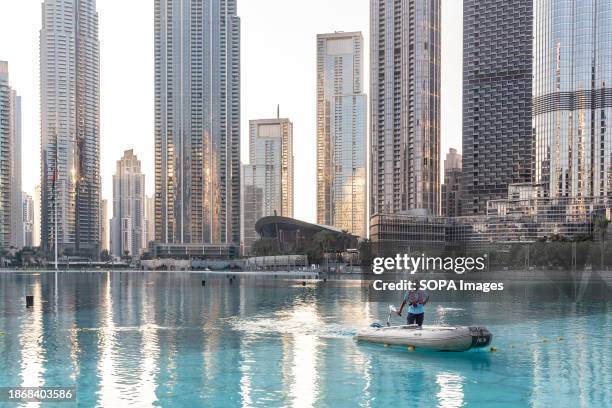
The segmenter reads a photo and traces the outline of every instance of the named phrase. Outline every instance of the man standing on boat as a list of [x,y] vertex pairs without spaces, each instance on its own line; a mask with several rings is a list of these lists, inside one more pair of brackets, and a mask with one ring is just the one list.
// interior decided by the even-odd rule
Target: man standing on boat
[[398,314],[400,317],[404,307],[408,302],[409,306],[408,309],[407,324],[410,325],[416,323],[420,329],[421,328],[424,320],[424,306],[429,302],[429,296],[425,292],[418,288],[415,290],[411,290],[407,291],[404,297],[401,305],[398,312]]

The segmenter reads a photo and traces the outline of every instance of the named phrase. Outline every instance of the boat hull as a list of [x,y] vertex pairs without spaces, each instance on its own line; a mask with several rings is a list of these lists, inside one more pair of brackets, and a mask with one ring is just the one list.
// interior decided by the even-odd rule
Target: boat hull
[[355,337],[359,341],[363,341],[393,345],[411,346],[417,348],[441,351],[465,351],[475,348],[480,348],[488,346],[492,340],[492,335],[485,327],[465,326],[452,327],[440,326],[424,326],[421,328],[415,325],[404,325],[402,326],[372,327],[359,331]]

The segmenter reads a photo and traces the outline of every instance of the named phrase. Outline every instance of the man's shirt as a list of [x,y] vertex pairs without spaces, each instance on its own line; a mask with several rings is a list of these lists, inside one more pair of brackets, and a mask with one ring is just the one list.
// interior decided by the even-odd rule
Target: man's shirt
[[[407,291],[405,294],[404,299],[407,303],[409,305],[408,309],[408,313],[415,314],[420,314],[424,313],[424,305],[419,303],[419,293],[420,291],[421,298],[424,303],[427,298],[426,291],[419,290],[419,291]],[[417,301],[417,307],[413,306],[411,298]],[[410,293],[413,293],[413,296],[410,296]]]

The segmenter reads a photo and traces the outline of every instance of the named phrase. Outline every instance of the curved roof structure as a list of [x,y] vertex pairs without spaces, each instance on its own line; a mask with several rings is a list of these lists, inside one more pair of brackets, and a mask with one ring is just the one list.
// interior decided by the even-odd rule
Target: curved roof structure
[[259,219],[255,225],[255,229],[258,234],[263,237],[277,237],[277,231],[295,231],[299,230],[303,232],[314,234],[321,231],[327,231],[336,235],[345,235],[353,237],[351,234],[344,232],[338,228],[326,225],[314,224],[291,218],[279,216],[268,216]]

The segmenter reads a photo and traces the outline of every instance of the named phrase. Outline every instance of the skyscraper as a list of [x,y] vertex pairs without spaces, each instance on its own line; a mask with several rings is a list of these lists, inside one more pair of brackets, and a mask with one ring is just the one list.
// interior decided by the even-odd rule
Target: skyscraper
[[534,10],[533,125],[535,136],[535,182],[543,186],[544,194],[550,197],[612,197],[612,127],[610,121],[612,116],[612,5],[609,0],[594,0],[590,1],[572,0],[560,1],[540,0],[535,2]]
[[450,148],[444,161],[444,182],[442,186],[442,215],[448,217],[456,217],[461,215],[461,187],[462,165],[462,156],[458,154],[456,149]]
[[254,229],[256,221],[265,216],[275,215],[289,217],[293,217],[294,203],[293,126],[289,119],[283,118],[272,119],[250,120],[249,125],[249,164],[243,166],[243,206],[243,239],[245,250],[248,253],[251,246],[258,236]]
[[371,34],[370,46],[371,148],[371,214],[381,213],[394,214],[416,209],[424,209],[435,215],[439,214],[440,190],[439,169],[440,149],[440,0],[371,0],[370,20]]
[[133,150],[127,150],[121,159],[117,161],[116,173],[113,177],[113,217],[111,221],[111,246],[112,254],[116,256],[122,256],[126,254],[136,258],[140,257],[142,249],[146,247],[145,238],[145,226],[144,222],[145,212],[145,177],[141,170],[141,164]]
[[41,154],[41,235],[42,245],[50,257],[55,252],[55,241],[59,255],[77,254],[91,258],[98,258],[100,245],[99,209],[100,205],[99,134],[99,62],[98,17],[95,0],[44,0],[42,7],[42,27],[40,34]]
[[156,193],[155,197],[156,241],[167,244],[179,243],[190,244],[240,244],[240,20],[236,13],[236,0],[209,0],[195,1],[155,0],[155,139]]
[[146,239],[145,244],[148,245],[148,243],[155,240],[155,200],[154,196],[146,196],[145,201],[145,215],[146,235]]
[[109,245],[110,238],[109,229],[110,227],[108,215],[108,199],[102,199],[100,205],[100,251],[110,251],[110,243]]
[[32,246],[37,247],[41,246],[41,237],[40,239],[41,231],[41,187],[39,183],[35,188],[33,204],[34,208],[33,213],[33,223],[32,242]]
[[463,0],[463,139],[462,210],[464,215],[485,214],[488,200],[507,198],[508,184],[531,182],[532,166],[531,95],[532,91],[532,46],[533,0]]
[[317,223],[330,225],[346,230],[358,236],[366,237],[367,209],[367,177],[366,173],[367,155],[366,149],[367,135],[367,99],[362,90],[363,78],[363,38],[361,32],[338,32],[317,35]]
[[23,221],[21,179],[21,98],[10,86],[8,65],[7,61],[0,61],[0,247],[7,247],[11,246],[19,248],[23,246]]
[[23,236],[23,241],[22,246],[29,247],[33,247],[34,217],[34,202],[33,198],[28,194],[22,191],[22,216],[23,222],[22,226]]

